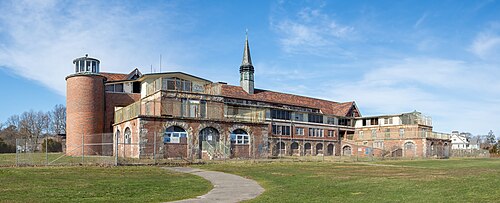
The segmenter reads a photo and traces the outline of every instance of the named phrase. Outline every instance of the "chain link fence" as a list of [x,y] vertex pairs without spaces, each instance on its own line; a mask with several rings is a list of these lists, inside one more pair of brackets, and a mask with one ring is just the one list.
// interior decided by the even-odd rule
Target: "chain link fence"
[[[298,148],[294,148],[291,141],[281,148],[276,144],[283,140],[278,140],[259,143],[253,142],[243,145],[232,142],[229,138],[220,137],[219,142],[193,141],[191,136],[165,136],[165,133],[142,131],[138,138],[109,134],[82,135],[64,143],[62,148],[57,150],[52,149],[51,143],[53,138],[47,137],[38,140],[26,139],[16,139],[16,153],[0,154],[0,166],[47,166],[70,165],[145,165],[168,164],[183,164],[219,161],[236,161],[240,160],[263,161],[308,161],[345,162],[395,160],[404,160],[434,158],[432,157],[410,156],[401,156],[405,148],[399,149],[370,147],[362,144],[349,143],[350,149],[343,149],[348,142],[342,142],[333,149],[329,149],[329,144],[323,142],[321,149],[313,144],[310,149],[304,148],[303,143]],[[489,153],[485,150],[451,150],[450,157],[489,157]],[[197,147],[194,143],[200,143]]]

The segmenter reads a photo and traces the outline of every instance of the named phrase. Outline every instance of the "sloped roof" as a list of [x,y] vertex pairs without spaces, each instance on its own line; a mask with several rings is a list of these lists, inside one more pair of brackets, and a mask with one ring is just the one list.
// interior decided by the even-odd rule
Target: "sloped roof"
[[107,82],[116,81],[118,81],[127,80],[128,76],[128,74],[115,73],[111,73],[101,72],[98,74],[100,74],[107,78]]
[[296,106],[312,108],[316,109],[320,109],[322,113],[340,116],[347,116],[350,110],[355,106],[355,102],[347,102],[341,103],[308,97],[276,92],[266,90],[256,89],[254,90],[254,94],[248,94],[242,87],[223,84],[221,87],[221,94],[226,97],[242,99],[258,101]]
[[98,74],[100,74],[107,78],[107,82],[120,81],[129,80],[133,80],[141,77],[142,75],[142,73],[137,69],[139,68],[136,68],[129,73],[129,74],[116,73],[112,73],[102,72]]

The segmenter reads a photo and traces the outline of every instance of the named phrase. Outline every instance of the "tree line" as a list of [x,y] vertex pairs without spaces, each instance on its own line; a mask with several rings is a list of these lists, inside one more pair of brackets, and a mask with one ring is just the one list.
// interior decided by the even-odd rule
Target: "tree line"
[[477,143],[481,149],[487,150],[492,154],[500,154],[500,138],[498,141],[492,130],[491,130],[485,135],[475,135],[475,136],[470,133],[462,133],[460,134],[464,134],[468,141],[470,141],[474,140],[474,142],[478,142]]
[[0,153],[15,152],[16,139],[26,139],[38,146],[39,139],[48,136],[53,136],[63,134],[66,132],[66,108],[63,104],[58,104],[51,110],[46,112],[30,110],[31,111],[26,111],[18,115],[12,115],[4,122],[0,122]]

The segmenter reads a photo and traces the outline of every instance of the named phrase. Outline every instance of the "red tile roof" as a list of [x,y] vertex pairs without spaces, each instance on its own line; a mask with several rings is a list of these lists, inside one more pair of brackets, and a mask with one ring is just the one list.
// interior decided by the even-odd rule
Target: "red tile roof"
[[127,80],[128,74],[114,73],[109,73],[101,72],[100,74],[107,78],[107,82],[116,81]]
[[289,94],[270,91],[266,90],[256,89],[254,90],[254,94],[248,94],[242,87],[223,84],[221,87],[221,94],[226,97],[251,100],[258,101],[281,104],[319,109],[320,109],[322,113],[340,116],[347,116],[352,107],[355,105],[354,102],[347,102],[341,103],[319,99]]

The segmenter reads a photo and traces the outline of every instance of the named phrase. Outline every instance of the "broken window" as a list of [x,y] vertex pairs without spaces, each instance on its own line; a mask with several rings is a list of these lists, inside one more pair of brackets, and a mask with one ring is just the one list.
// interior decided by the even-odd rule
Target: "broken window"
[[385,129],[385,136],[386,138],[390,138],[390,129]]
[[333,130],[328,130],[328,137],[335,137],[335,131]]
[[131,142],[131,133],[130,128],[127,127],[124,132],[124,143],[126,144],[130,144]]
[[296,127],[296,135],[300,135],[300,136],[304,135],[304,128],[300,127]]
[[271,118],[275,119],[290,120],[291,120],[291,112],[289,111],[277,109],[271,109]]
[[309,128],[309,136],[312,137],[324,137],[323,134],[323,129],[317,128]]
[[313,114],[308,114],[308,122],[319,123],[323,123],[323,115]]
[[192,85],[191,81],[186,80],[173,77],[175,78],[163,78],[162,83],[163,87],[161,88],[164,90],[169,90],[186,91],[190,92],[192,89]]
[[231,143],[234,144],[249,144],[249,136],[246,131],[245,131],[241,129],[236,129],[238,130],[234,130],[230,135]]
[[272,127],[273,134],[278,135],[285,135],[289,136],[290,134],[290,126],[283,125],[279,125],[273,124]]
[[121,83],[117,84],[107,84],[105,87],[105,91],[108,92],[124,92],[123,84]]
[[205,118],[206,116],[206,101],[201,100],[196,100],[182,99],[181,108],[181,115],[184,117],[201,118]]
[[337,125],[347,126],[351,126],[351,119],[347,119],[344,118],[340,119],[339,120],[339,124]]
[[372,138],[376,138],[377,136],[377,134],[376,129],[373,129],[371,130]]
[[295,113],[294,116],[294,120],[297,121],[304,121],[304,114],[300,113]]
[[168,128],[167,128],[164,134],[164,137],[163,142],[166,143],[181,143],[181,139],[183,138],[187,138],[187,134],[185,130],[183,128],[176,126],[172,126]]

